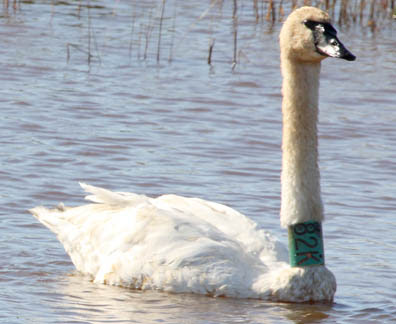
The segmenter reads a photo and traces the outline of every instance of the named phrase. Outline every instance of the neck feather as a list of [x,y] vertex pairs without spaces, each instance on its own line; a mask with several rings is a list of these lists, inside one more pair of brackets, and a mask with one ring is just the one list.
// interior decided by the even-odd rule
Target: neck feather
[[282,67],[283,83],[282,90],[283,94],[282,111],[283,116],[282,163],[282,173],[281,178],[282,186],[281,209],[281,225],[285,227],[298,223],[311,220],[321,222],[323,218],[323,207],[320,190],[320,175],[318,165],[318,147],[317,130],[319,85],[320,63],[305,63],[293,61],[287,58],[282,58]]

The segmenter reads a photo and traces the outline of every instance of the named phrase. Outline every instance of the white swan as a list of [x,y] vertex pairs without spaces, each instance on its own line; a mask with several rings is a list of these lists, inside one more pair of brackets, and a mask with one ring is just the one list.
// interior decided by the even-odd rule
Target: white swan
[[[95,282],[144,289],[156,289],[173,292],[190,292],[215,296],[226,296],[295,302],[318,301],[332,301],[336,288],[334,275],[324,266],[322,254],[318,259],[320,264],[302,266],[306,259],[316,261],[315,254],[304,252],[305,259],[292,267],[287,263],[287,249],[267,232],[259,229],[255,223],[236,211],[223,205],[194,198],[166,195],[154,199],[142,195],[112,192],[84,184],[80,185],[92,195],[85,197],[93,203],[79,207],[71,208],[61,206],[52,210],[37,206],[31,211],[35,217],[57,235],[78,270],[91,276]],[[354,56],[340,43],[326,13],[316,8],[304,7],[293,12],[284,23],[280,36],[281,54],[281,65],[283,77],[283,157],[281,223],[293,235],[295,223],[312,230],[314,225],[302,222],[323,220],[323,210],[320,195],[319,172],[317,161],[317,136],[316,132],[320,62],[328,56],[353,60]],[[319,239],[310,237],[311,243]]]

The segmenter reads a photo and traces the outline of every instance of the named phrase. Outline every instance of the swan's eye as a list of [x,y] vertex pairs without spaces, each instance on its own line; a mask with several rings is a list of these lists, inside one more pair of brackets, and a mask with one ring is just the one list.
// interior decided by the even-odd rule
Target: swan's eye
[[330,45],[334,46],[338,46],[339,42],[338,44],[337,40],[333,39],[330,41]]

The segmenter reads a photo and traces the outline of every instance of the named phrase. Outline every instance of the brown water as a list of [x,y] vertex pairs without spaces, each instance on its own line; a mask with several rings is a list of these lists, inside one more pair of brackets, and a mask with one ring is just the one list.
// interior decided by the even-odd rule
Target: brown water
[[[83,194],[77,182],[82,181],[116,190],[151,194],[172,193],[201,197],[229,205],[246,214],[286,242],[286,232],[279,227],[281,104],[278,39],[279,25],[271,29],[265,21],[256,24],[250,0],[241,4],[238,10],[238,63],[233,71],[233,27],[231,2],[210,8],[209,2],[193,1],[167,2],[162,25],[159,64],[157,57],[161,1],[92,1],[90,10],[77,1],[19,1],[20,8],[4,10],[0,19],[0,142],[0,200],[0,323],[393,323],[396,319],[396,149],[396,45],[394,28],[390,25],[375,35],[359,27],[340,31],[340,37],[358,58],[356,62],[326,59],[322,67],[320,130],[320,148],[323,195],[328,219],[324,225],[327,264],[337,277],[338,289],[334,305],[291,305],[252,300],[240,300],[136,291],[93,284],[86,278],[75,272],[72,264],[53,234],[43,227],[26,210],[37,205],[54,205],[61,201],[74,205],[83,203]],[[209,41],[215,39],[212,67],[206,64]],[[92,56],[88,65],[88,50]]]

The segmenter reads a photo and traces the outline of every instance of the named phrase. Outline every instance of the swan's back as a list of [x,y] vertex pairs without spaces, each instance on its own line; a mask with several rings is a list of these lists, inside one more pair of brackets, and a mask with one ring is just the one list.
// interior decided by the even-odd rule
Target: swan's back
[[[268,281],[263,280],[263,274],[269,274],[272,270],[286,266],[287,254],[286,249],[268,233],[258,229],[256,224],[238,212],[223,205],[194,198],[188,198],[172,195],[165,195],[155,199],[140,195],[110,192],[104,189],[82,185],[91,195],[86,197],[95,202],[81,207],[48,209],[39,206],[32,210],[33,214],[57,235],[78,270],[91,276],[95,282],[118,285],[140,289],[157,289],[176,292],[191,292],[203,294],[242,297],[257,297],[261,294],[269,293]],[[267,283],[257,288],[258,281]]]

